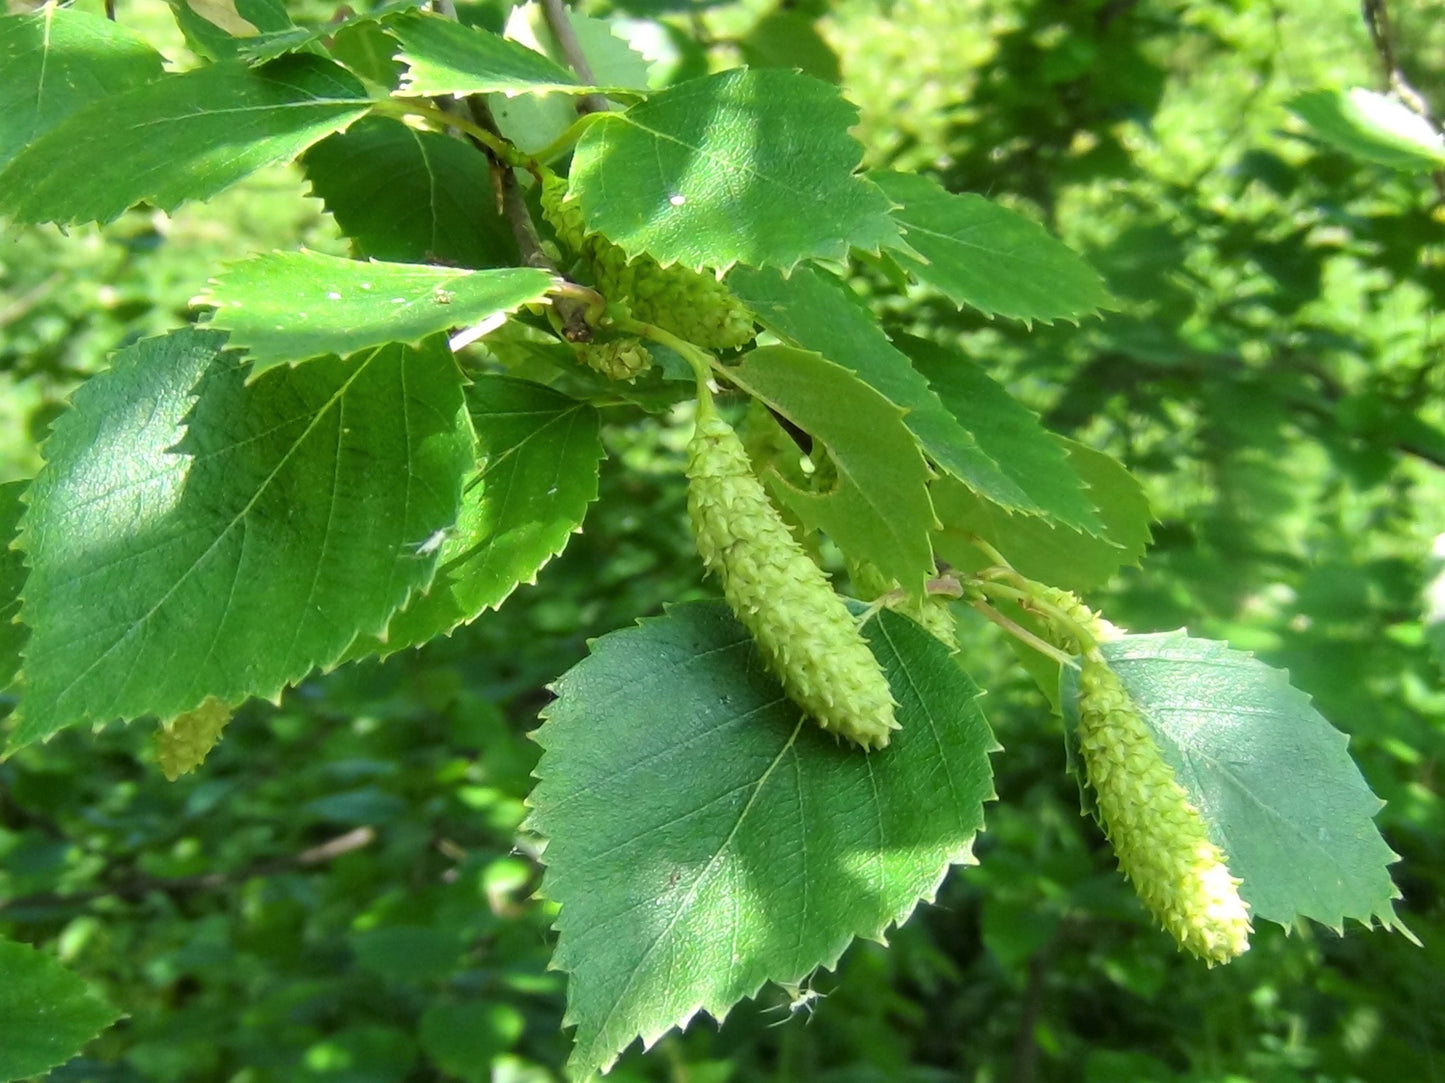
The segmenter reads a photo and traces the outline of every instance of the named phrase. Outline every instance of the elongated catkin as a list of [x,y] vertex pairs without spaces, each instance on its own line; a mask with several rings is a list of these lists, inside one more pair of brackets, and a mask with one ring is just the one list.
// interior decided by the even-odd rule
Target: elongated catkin
[[794,539],[754,473],[738,436],[704,397],[688,449],[689,511],[700,553],[707,567],[720,576],[727,602],[754,637],[765,659],[788,693],[821,727],[868,748],[883,748],[898,725],[888,683],[850,613],[825,576]]

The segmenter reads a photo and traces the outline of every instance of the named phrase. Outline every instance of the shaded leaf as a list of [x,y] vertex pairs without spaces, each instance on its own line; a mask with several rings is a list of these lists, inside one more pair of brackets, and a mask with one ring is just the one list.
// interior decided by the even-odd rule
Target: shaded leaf
[[49,5],[34,13],[0,18],[0,166],[14,156],[19,150],[77,110],[159,77],[163,70],[163,58],[143,38],[115,22],[68,8]]
[[1445,136],[1428,121],[1411,110],[1396,98],[1357,87],[1345,91],[1321,90],[1300,95],[1287,104],[1287,108],[1309,124],[1322,139],[1361,160],[1405,171],[1428,172],[1445,168]]
[[[391,0],[371,10],[352,14],[317,25],[309,26],[293,26],[257,35],[238,43],[237,54],[252,64],[264,63],[291,52],[301,51],[364,24],[374,25],[388,15],[413,9],[419,6],[424,0]],[[339,54],[336,59],[346,60]]]
[[817,28],[812,17],[800,11],[779,9],[759,20],[738,44],[745,64],[754,68],[771,67],[800,70],[805,74],[836,85],[843,80],[838,56]]
[[848,132],[858,113],[832,86],[791,71],[735,69],[678,84],[620,113],[594,114],[577,145],[568,179],[590,230],[602,233],[632,256],[645,251],[667,266],[678,261],[689,267],[774,266],[789,270],[806,258],[844,258],[851,246],[870,251],[897,241],[897,228],[888,216],[888,201],[875,184],[855,174],[862,148]]
[[980,493],[996,503],[1044,515],[1061,524],[1092,534],[1101,534],[1104,528],[1087,494],[1083,482],[1056,439],[1042,425],[1037,416],[963,354],[918,337],[906,336],[899,343],[951,414],[973,437],[1019,495],[1010,501],[1000,501],[987,490]]
[[0,940],[0,1080],[16,1080],[36,1077],[72,1058],[84,1045],[116,1021],[121,1014],[90,990],[85,982],[49,956],[23,944]]
[[392,344],[349,359],[329,358],[269,373],[249,384],[236,354],[221,352],[223,335],[189,330],[141,342],[117,355],[112,368],[83,384],[44,445],[46,464],[32,485],[19,539],[30,565],[21,614],[32,631],[23,662],[24,693],[12,747],[71,726],[153,714],[166,719],[196,707],[209,696],[232,705],[251,695],[271,698],[314,668],[333,665],[359,633],[379,633],[395,610],[433,575],[437,554],[418,552],[417,543],[456,522],[463,476],[472,462],[472,438],[458,371],[443,341],[429,340],[420,350]]
[[466,26],[440,15],[418,13],[389,20],[387,29],[401,44],[400,58],[407,66],[401,87],[403,93],[422,96],[562,91],[581,94],[594,89],[579,83],[573,74],[542,54],[480,27]]
[[942,645],[903,616],[884,610],[864,627],[898,700],[901,728],[886,751],[869,754],[838,745],[800,714],[766,670],[746,631],[721,603],[691,603],[593,642],[593,654],[562,677],[536,737],[543,749],[528,827],[546,836],[544,893],[560,904],[555,966],[570,973],[566,1023],[577,1027],[572,1064],[579,1078],[606,1069],[636,1036],[649,1045],[702,1010],[718,1018],[769,981],[797,985],[819,966],[832,967],[855,936],[878,940],[935,893],[950,865],[969,862],[984,803],[993,797],[988,755],[996,746],[975,700],[979,692]]
[[903,421],[938,467],[969,482],[1000,503],[1018,506],[1016,500],[1027,498],[950,412],[907,356],[893,345],[874,317],[840,280],[817,267],[803,266],[786,278],[775,269],[736,268],[727,276],[727,284],[752,311],[765,328],[790,344],[815,352],[849,370],[907,412]]
[[238,63],[215,64],[160,79],[96,101],[66,118],[16,155],[0,173],[0,211],[21,222],[59,222],[110,221],[134,204],[147,199],[167,211],[190,199],[205,199],[264,166],[291,159],[307,147],[363,115],[369,106],[364,88],[343,68],[317,57],[298,54],[252,70]]
[[231,332],[230,345],[248,350],[254,378],[277,364],[300,361],[326,354],[344,354],[389,342],[419,343],[425,337],[455,326],[473,325],[512,312],[523,304],[540,300],[556,280],[546,271],[519,267],[478,271],[434,266],[360,261],[310,252],[268,254],[234,264],[213,281],[199,301],[216,306],[211,325]]
[[167,0],[173,15],[189,46],[200,55],[215,60],[225,60],[235,57],[243,45],[254,37],[282,33],[291,28],[291,20],[287,13],[283,0]]
[[22,496],[26,487],[25,482],[12,482],[0,485],[0,690],[4,690],[14,679],[19,669],[21,651],[29,633],[19,621],[20,598],[26,575],[23,556],[19,550],[13,547],[23,509]]
[[1066,454],[1072,471],[1082,478],[1103,526],[1103,536],[1096,536],[1037,517],[1017,515],[980,497],[952,478],[938,478],[931,487],[935,509],[943,527],[934,542],[941,557],[956,566],[974,571],[990,562],[968,541],[974,535],[993,546],[1019,571],[1031,578],[1080,593],[1104,585],[1120,567],[1137,563],[1149,545],[1151,514],[1140,483],[1113,457],[1069,440],[1053,437]]
[[465,393],[479,447],[478,470],[465,484],[461,511],[455,528],[436,538],[440,553],[436,578],[426,593],[416,597],[392,619],[383,641],[369,638],[353,646],[350,657],[392,653],[448,633],[488,609],[498,607],[521,582],[534,582],[537,572],[564,548],[581,524],[589,504],[598,497],[598,467],[603,455],[596,409],[534,383],[494,375],[478,375]]
[[[584,15],[568,4],[563,10],[596,82],[605,87],[622,88],[619,97],[626,102],[645,95],[649,87],[649,62],[614,32],[614,22]],[[578,121],[576,89],[570,92],[489,95],[488,103],[502,133],[526,153],[533,153],[550,145]],[[505,37],[546,56],[570,71],[570,65],[551,28],[541,5],[534,0],[514,6],[506,21]]]
[[364,255],[380,260],[477,268],[517,265],[520,261],[515,240],[492,200],[477,197],[492,184],[487,158],[471,144],[439,133],[421,131],[393,119],[369,117],[311,147],[302,160],[313,194],[321,198],[345,234],[356,242]]
[[[1341,932],[1346,918],[1403,930],[1391,901],[1399,896],[1386,868],[1396,859],[1371,819],[1384,804],[1371,791],[1346,750],[1348,740],[1315,710],[1307,696],[1289,684],[1287,674],[1225,644],[1176,633],[1128,636],[1102,645],[1102,652],[1140,710],[1163,755],[1206,822],[1211,840],[1220,847],[1253,915],[1288,926],[1305,916]],[[1077,725],[1077,670],[1065,669],[1061,694],[1070,728]]]
[[1037,224],[976,194],[952,194],[925,176],[898,173],[869,174],[900,207],[893,214],[911,251],[889,253],[919,281],[936,289],[961,307],[967,304],[987,314],[1048,322],[1093,314],[1112,303],[1100,276],[1081,258]]
[[525,1028],[525,1019],[519,1010],[510,1003],[470,1001],[459,1003],[434,1003],[423,1013],[419,1022],[419,1041],[428,1058],[445,1072],[469,1083],[488,1083],[494,1079],[491,1060],[517,1043]]
[[837,481],[827,492],[802,492],[775,474],[773,490],[805,523],[826,531],[851,558],[869,561],[909,591],[919,592],[934,569],[929,534],[935,522],[928,494],[929,470],[899,408],[844,368],[812,353],[783,346],[767,346],[749,352],[738,367],[728,369],[728,378],[822,443],[836,467]]

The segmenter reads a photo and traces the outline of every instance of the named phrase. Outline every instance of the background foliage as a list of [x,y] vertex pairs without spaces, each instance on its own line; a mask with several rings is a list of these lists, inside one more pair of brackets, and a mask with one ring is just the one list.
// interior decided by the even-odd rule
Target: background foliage
[[[1389,802],[1377,820],[1398,853],[1403,916],[1423,940],[1262,927],[1240,962],[1207,972],[1150,927],[1078,803],[1051,708],[985,624],[964,621],[965,667],[989,693],[984,705],[1005,749],[975,868],[956,873],[886,948],[862,943],[820,978],[810,1026],[777,990],[613,1070],[616,1079],[1024,1080],[1385,1080],[1445,1078],[1445,1007],[1437,996],[1445,918],[1445,816],[1438,793],[1445,699],[1426,615],[1433,538],[1445,531],[1445,378],[1438,313],[1445,290],[1440,197],[1428,179],[1363,164],[1313,138],[1285,103],[1317,88],[1379,85],[1370,41],[1354,9],[1213,0],[1199,4],[919,0],[687,5],[631,0],[599,5],[664,73],[741,62],[799,68],[844,83],[873,169],[915,169],[1029,212],[1101,270],[1123,310],[1079,328],[991,321],[860,265],[855,280],[904,332],[963,347],[1060,431],[1119,456],[1147,485],[1158,521],[1149,558],[1089,598],[1126,627],[1191,629],[1281,665],[1342,730],[1370,786]],[[566,1053],[558,975],[546,971],[552,919],[520,821],[538,749],[527,737],[551,680],[585,655],[585,641],[677,600],[706,596],[681,508],[679,433],[633,423],[620,411],[601,430],[610,458],[583,533],[506,607],[441,642],[305,683],[276,706],[248,705],[201,773],[166,783],[144,727],[59,735],[0,764],[0,933],[50,949],[129,1013],[54,1080],[554,1080]],[[105,228],[7,228],[0,254],[0,482],[35,473],[35,444],[71,390],[118,346],[183,322],[218,263],[297,244],[344,255],[337,231],[285,170],[172,213],[136,209]],[[1445,24],[1403,4],[1396,13],[1401,66],[1437,105],[1445,103]],[[165,5],[137,0],[119,14],[178,59],[184,46]],[[468,18],[500,29],[506,4],[467,6]],[[292,12],[322,22],[333,13],[317,2]]]

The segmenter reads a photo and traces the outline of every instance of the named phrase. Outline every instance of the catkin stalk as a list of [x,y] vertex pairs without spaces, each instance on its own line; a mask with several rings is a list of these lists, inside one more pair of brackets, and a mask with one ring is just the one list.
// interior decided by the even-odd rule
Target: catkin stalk
[[707,567],[721,578],[726,601],[753,636],[769,666],[792,699],[824,729],[871,749],[883,748],[898,725],[888,683],[852,617],[820,568],[807,557],[766,495],[733,428],[717,415],[709,398],[704,393],[688,450],[689,510],[700,553]]

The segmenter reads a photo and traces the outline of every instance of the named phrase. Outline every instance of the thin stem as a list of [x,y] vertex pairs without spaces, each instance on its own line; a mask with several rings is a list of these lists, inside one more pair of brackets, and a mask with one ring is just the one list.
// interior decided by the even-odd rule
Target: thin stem
[[540,163],[548,164],[560,158],[572,148],[580,138],[582,133],[592,122],[597,113],[590,113],[580,117],[551,142],[533,155],[534,160]]
[[973,579],[969,584],[981,593],[1002,595],[1020,603],[1024,608],[1036,611],[1046,616],[1055,623],[1063,625],[1078,642],[1082,652],[1087,653],[1097,648],[1097,641],[1088,629],[1079,624],[1074,618],[1056,606],[1037,597],[1029,588],[1036,585],[1013,572],[1013,574],[1030,586],[1020,587],[990,579]]
[[1075,659],[1028,631],[981,599],[975,599],[970,604],[988,619],[1025,644],[1063,666],[1078,668],[1078,664]]
[[[596,79],[590,64],[583,51],[562,0],[542,0],[541,4],[544,16],[568,63],[586,85],[596,85]],[[593,93],[580,96],[575,107],[582,114],[608,111],[610,107],[605,98],[598,94]]]
[[[1426,99],[1410,82],[1397,62],[1386,0],[1362,0],[1362,13],[1388,86],[1405,105],[1423,119],[1438,133],[1445,133],[1445,129],[1433,114]],[[1434,170],[1431,176],[1439,198],[1445,201],[1445,170]]]
[[528,169],[534,164],[503,137],[462,116],[444,111],[429,102],[414,98],[404,99],[391,99],[375,102],[372,106],[372,112],[396,117],[400,119],[410,116],[420,117],[431,123],[436,130],[444,131],[449,127],[461,130],[509,165]]
[[614,319],[613,326],[618,330],[655,341],[673,350],[685,359],[693,369],[700,387],[704,388],[715,367],[721,368],[715,357],[690,342],[659,327],[628,317]]

